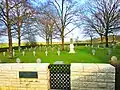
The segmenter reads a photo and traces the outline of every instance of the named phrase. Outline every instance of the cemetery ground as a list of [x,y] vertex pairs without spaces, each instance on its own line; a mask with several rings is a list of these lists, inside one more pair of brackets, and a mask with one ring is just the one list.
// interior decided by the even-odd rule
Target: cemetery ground
[[[41,59],[41,63],[54,63],[56,61],[62,61],[66,64],[75,63],[109,63],[109,61],[112,55],[113,56],[118,56],[116,57],[120,58],[120,49],[118,48],[104,48],[92,47],[94,48],[90,47],[80,46],[75,46],[75,52],[77,53],[71,54],[69,52],[69,46],[65,47],[65,51],[61,51],[60,49],[60,55],[58,55],[58,47],[53,47],[55,48],[48,47],[47,49],[43,46],[44,47],[31,48],[27,48],[19,50],[21,51],[17,50],[14,50],[15,54],[13,59],[9,59],[9,57],[8,52],[0,52],[0,58],[1,62],[6,63],[15,63],[17,58],[19,58],[21,63],[36,63],[36,61],[38,58]],[[92,54],[92,50],[95,50],[95,55]],[[46,52],[46,49],[48,53],[47,57],[45,53]],[[35,51],[35,57],[33,53],[33,52]],[[23,52],[24,50],[24,54],[23,56]]]

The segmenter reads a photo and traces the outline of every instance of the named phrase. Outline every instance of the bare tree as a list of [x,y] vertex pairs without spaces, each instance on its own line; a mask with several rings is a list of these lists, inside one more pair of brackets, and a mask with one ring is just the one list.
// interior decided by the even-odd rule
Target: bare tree
[[9,43],[9,48],[10,56],[13,57],[12,48],[12,36],[11,27],[13,23],[12,17],[11,14],[11,9],[16,5],[12,4],[10,7],[10,3],[12,3],[8,0],[2,0],[0,3],[0,8],[1,12],[0,15],[0,19],[3,23],[4,21],[5,26],[6,25],[8,33],[8,37],[9,41],[8,39]]
[[93,38],[97,35],[94,33],[96,33],[94,29],[89,26],[86,25],[84,28],[83,32],[85,35],[84,36],[90,37],[90,43],[92,46],[93,42]]
[[20,1],[16,0],[1,0],[0,3],[0,12],[1,10],[0,17],[0,21],[1,21],[5,24],[7,28],[8,36],[9,47],[10,57],[12,58],[13,57],[12,44],[12,32],[14,29],[15,25],[17,22],[17,20],[16,20],[14,12],[15,8],[20,6],[21,4],[22,2],[23,4],[23,0],[18,0]]
[[25,22],[23,22],[26,17],[27,17],[30,12],[30,10],[27,5],[27,1],[25,0],[14,0],[14,3],[17,4],[20,2],[21,2],[19,5],[15,6],[14,11],[13,9],[14,14],[13,12],[14,18],[15,22],[16,20],[16,25],[14,26],[16,26],[15,30],[14,35],[17,36],[18,42],[18,47],[22,46],[21,45],[21,35],[22,37],[21,32],[22,24]]
[[53,20],[55,24],[58,29],[58,30],[60,33],[60,37],[62,41],[62,50],[64,50],[64,39],[66,35],[73,31],[76,27],[76,26],[71,29],[67,29],[69,28],[67,26],[74,22],[75,18],[74,20],[75,16],[75,15],[77,12],[76,8],[75,10],[76,2],[69,0],[64,0],[58,1],[60,0],[56,1],[58,0],[54,0],[49,3],[52,5],[53,5],[57,13],[57,18],[53,18]]
[[35,21],[34,25],[36,30],[38,31],[38,35],[44,39],[46,40],[46,45],[49,45],[50,42],[52,46],[52,39],[55,39],[57,35],[56,34],[57,30],[55,26],[55,24],[53,20],[57,19],[56,18],[56,13],[54,9],[54,7],[49,5],[49,2],[45,2],[47,3],[42,3],[38,5],[40,6],[34,7],[34,8],[36,12],[36,13],[35,17],[34,15]]
[[[54,21],[54,27],[55,27],[54,31],[55,29],[55,34],[53,34],[57,37],[55,38],[61,38],[62,42],[62,50],[64,50],[64,39],[66,35],[73,31],[76,27],[76,26],[71,29],[68,29],[68,25],[72,24],[74,22],[75,18],[75,14],[76,14],[78,10],[76,10],[76,5],[77,5],[76,1],[68,0],[48,0],[48,2],[47,0],[45,4],[44,4],[40,2],[37,8],[38,8],[38,7],[42,9],[35,9],[40,13],[38,14],[43,14],[47,16],[53,23]],[[35,0],[34,0],[35,2],[37,1]],[[52,15],[53,13],[55,15]],[[52,14],[51,13],[52,10]]]
[[23,38],[23,40],[27,41],[27,43],[31,45],[36,43],[36,38],[37,32],[34,26],[34,19],[31,15],[31,17],[24,19],[23,27],[23,31],[22,29],[21,34]]
[[[83,25],[85,25],[86,27],[86,25],[92,29],[93,31],[94,29],[94,33],[96,33],[100,36],[101,40],[101,43],[103,43],[104,29],[101,25],[94,17],[89,17],[91,16],[87,17],[89,16],[84,16],[84,17],[83,21],[84,19],[83,23],[84,21]],[[88,30],[89,32],[89,29]]]
[[120,11],[119,13],[120,9],[119,11],[120,5],[120,4],[119,0],[94,0],[94,2],[91,8],[90,9],[91,12],[93,17],[97,20],[102,27],[104,31],[104,34],[106,42],[106,47],[108,47],[108,37],[109,33],[110,33],[117,29],[117,31],[120,27],[120,23],[119,25],[120,19]]
[[40,15],[42,16],[38,19],[37,19],[35,24],[34,24],[36,28],[34,28],[38,30],[38,35],[44,39],[46,40],[46,45],[50,45],[49,44],[50,41],[52,46],[52,42],[54,30],[54,23],[49,17],[45,15]]

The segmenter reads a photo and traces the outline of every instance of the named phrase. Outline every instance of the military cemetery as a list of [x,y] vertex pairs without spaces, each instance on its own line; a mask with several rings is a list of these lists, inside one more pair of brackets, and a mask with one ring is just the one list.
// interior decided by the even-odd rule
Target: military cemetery
[[120,0],[0,0],[0,90],[120,90]]

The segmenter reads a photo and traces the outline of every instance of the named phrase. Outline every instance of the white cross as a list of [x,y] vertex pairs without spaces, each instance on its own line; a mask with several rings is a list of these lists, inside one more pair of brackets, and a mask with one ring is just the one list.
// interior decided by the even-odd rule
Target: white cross
[[95,46],[92,45],[91,47],[93,48]]
[[57,54],[58,52],[58,57],[60,55],[60,51],[58,49]]
[[98,47],[99,49],[99,44]]
[[33,53],[34,57],[36,54],[36,52],[34,50]]
[[25,52],[23,51],[22,53],[24,57],[25,53]]
[[20,59],[18,57],[16,60],[17,63],[20,63]]
[[94,56],[96,52],[93,48],[92,53]]
[[13,50],[13,56],[15,56],[15,52]]
[[84,46],[87,47],[87,44]]
[[41,63],[41,59],[39,57],[36,61],[37,63]]
[[19,51],[20,53],[20,49],[19,47]]
[[45,53],[47,57],[48,55],[48,51],[46,49]]
[[9,49],[7,49],[7,52],[9,52]]
[[6,54],[6,52],[3,52],[4,57]]

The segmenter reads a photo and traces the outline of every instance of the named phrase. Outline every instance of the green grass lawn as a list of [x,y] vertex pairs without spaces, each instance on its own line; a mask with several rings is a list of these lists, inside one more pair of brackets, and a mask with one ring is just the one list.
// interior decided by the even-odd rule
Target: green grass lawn
[[9,59],[8,53],[6,53],[6,57],[5,55],[4,57],[2,51],[0,54],[0,60],[3,62],[7,62],[11,63],[14,62],[14,63],[16,62],[16,58],[20,58],[21,62],[28,63],[36,63],[36,59],[39,58],[41,59],[42,63],[54,63],[56,61],[65,61],[63,62],[67,64],[72,63],[109,63],[109,61],[111,57],[112,56],[114,55],[118,57],[119,59],[120,57],[120,49],[112,49],[112,54],[110,55],[108,55],[108,49],[106,48],[107,49],[99,48],[100,49],[94,48],[96,51],[96,55],[92,55],[91,52],[92,48],[88,47],[86,48],[83,46],[82,46],[77,47],[79,46],[75,47],[75,49],[76,53],[74,54],[69,54],[69,50],[61,51],[61,53],[59,57],[57,54],[57,48],[54,48],[53,52],[50,47],[48,50],[48,56],[45,56],[45,49],[44,47],[41,51],[40,48],[37,48],[36,51],[36,56],[33,56],[33,50],[35,49],[30,50],[32,51],[27,50],[23,50],[25,51],[25,56],[22,55],[22,49],[20,53],[18,50],[15,50],[15,54],[16,52],[14,59]]

